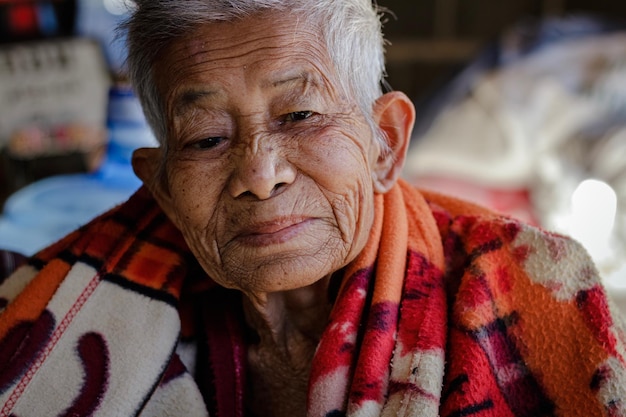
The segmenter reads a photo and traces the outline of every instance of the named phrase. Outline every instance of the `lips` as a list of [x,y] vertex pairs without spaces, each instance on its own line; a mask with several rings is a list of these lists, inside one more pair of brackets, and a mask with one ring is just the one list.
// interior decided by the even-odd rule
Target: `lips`
[[254,223],[239,230],[234,239],[241,244],[252,246],[266,246],[272,244],[277,244],[287,242],[301,233],[312,223],[314,219],[305,217],[294,217],[292,216],[264,222]]

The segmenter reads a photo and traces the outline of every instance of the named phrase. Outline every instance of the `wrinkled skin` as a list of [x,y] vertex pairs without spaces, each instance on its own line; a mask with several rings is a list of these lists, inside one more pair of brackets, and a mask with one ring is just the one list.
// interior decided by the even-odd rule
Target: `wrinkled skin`
[[136,172],[148,186],[165,212],[182,232],[191,250],[211,278],[223,286],[243,291],[248,324],[258,333],[260,342],[249,349],[252,394],[250,407],[259,415],[303,415],[310,361],[330,310],[326,289],[331,274],[351,262],[365,246],[374,216],[374,193],[387,191],[396,180],[404,158],[414,116],[411,103],[402,93],[390,93],[380,98],[373,109],[374,118],[389,138],[393,153],[382,155],[370,128],[353,98],[342,90],[319,32],[291,16],[262,15],[235,22],[207,25],[174,42],[161,55],[155,68],[158,89],[167,104],[168,150],[144,149],[136,151],[133,162]]

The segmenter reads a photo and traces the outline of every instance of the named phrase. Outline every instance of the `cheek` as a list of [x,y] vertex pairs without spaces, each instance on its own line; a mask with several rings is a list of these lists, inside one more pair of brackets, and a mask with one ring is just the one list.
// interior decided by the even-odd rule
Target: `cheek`
[[345,135],[328,135],[320,142],[312,141],[302,146],[302,154],[306,156],[303,170],[314,181],[326,198],[332,208],[338,226],[343,236],[344,241],[353,246],[352,251],[359,250],[368,238],[373,218],[373,204],[374,197],[373,190],[372,171],[370,166],[369,151],[357,140]]
[[315,139],[303,141],[299,150],[304,171],[305,171],[321,186],[328,189],[347,190],[358,187],[372,187],[372,164],[370,158],[371,150],[362,138],[364,133],[357,131],[333,129],[327,129],[317,134]]
[[174,164],[168,171],[168,179],[170,194],[177,225],[184,230],[194,230],[198,231],[206,229],[215,215],[220,193],[217,178],[212,174],[214,170],[203,168],[201,164],[193,163],[191,164]]
[[219,197],[221,193],[214,175],[205,169],[199,169],[203,164],[191,163],[193,164],[176,164],[168,171],[169,185],[173,211],[174,222],[183,235],[188,246],[205,270],[212,276],[218,276],[220,257],[216,242],[220,224],[219,217]]

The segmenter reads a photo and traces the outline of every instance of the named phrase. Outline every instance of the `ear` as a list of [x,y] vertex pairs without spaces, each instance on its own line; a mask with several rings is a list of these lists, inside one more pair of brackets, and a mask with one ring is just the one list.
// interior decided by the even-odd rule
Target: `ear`
[[387,152],[380,152],[374,167],[374,190],[379,193],[385,193],[391,189],[400,176],[405,160],[415,119],[415,108],[410,99],[402,92],[395,91],[382,95],[374,105],[374,119],[384,136],[389,148]]
[[168,182],[163,167],[163,163],[164,157],[162,148],[139,148],[134,151],[132,157],[132,165],[135,173],[150,191],[160,206],[171,220],[175,222],[173,215],[171,193],[170,195]]

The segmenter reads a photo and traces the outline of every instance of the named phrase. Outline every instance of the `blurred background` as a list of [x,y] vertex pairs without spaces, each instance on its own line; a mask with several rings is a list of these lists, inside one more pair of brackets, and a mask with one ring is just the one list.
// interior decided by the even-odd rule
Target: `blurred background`
[[[394,89],[405,91],[416,104],[418,115],[404,175],[411,183],[466,198],[553,231],[570,235],[581,242],[592,255],[612,295],[626,312],[626,2],[611,0],[377,0],[385,8],[388,82]],[[126,198],[141,185],[130,169],[130,154],[134,148],[156,144],[134,95],[125,79],[123,38],[116,35],[115,28],[133,6],[131,0],[2,0],[0,8],[0,248],[30,255]]]

